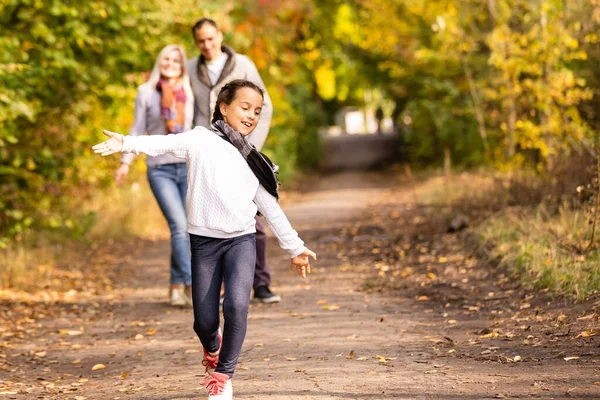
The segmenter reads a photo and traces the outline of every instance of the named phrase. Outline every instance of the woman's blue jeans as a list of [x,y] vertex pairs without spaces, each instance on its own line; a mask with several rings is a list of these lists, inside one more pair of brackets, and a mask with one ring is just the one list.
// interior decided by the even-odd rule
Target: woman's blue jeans
[[187,173],[186,163],[174,163],[148,167],[147,175],[150,186],[162,212],[168,223],[171,235],[171,273],[170,280],[171,284],[191,285],[191,265],[190,246],[186,213]]

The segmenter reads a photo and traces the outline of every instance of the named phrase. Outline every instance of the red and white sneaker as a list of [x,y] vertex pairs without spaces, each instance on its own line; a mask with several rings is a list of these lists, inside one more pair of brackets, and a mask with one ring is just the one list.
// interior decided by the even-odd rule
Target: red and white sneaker
[[[210,374],[213,373],[217,366],[218,365],[219,355],[211,356],[209,352],[203,347],[204,358],[203,356],[202,364],[205,368],[206,373]],[[218,337],[219,339],[219,354],[221,350],[222,342],[222,336],[219,329]]]
[[205,377],[200,383],[208,389],[208,400],[232,400],[233,393],[231,380],[228,375],[221,373],[213,372],[212,374]]

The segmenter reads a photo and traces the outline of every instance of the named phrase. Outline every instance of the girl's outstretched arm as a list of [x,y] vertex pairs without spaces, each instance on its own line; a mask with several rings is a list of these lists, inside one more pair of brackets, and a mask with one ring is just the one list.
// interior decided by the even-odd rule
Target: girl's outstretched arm
[[139,154],[144,153],[152,156],[156,156],[166,154],[170,154],[180,158],[186,158],[192,144],[198,142],[198,131],[193,130],[178,134],[162,135],[126,136],[105,130],[103,133],[111,138],[107,141],[100,143],[92,147],[95,152],[105,156],[119,152]]
[[264,216],[271,230],[277,238],[281,247],[290,254],[291,260],[291,270],[297,269],[298,274],[304,277],[310,272],[310,258],[316,259],[316,254],[304,246],[304,242],[299,238],[298,234],[292,227],[276,199],[264,189],[263,185],[259,185],[254,201],[262,215]]

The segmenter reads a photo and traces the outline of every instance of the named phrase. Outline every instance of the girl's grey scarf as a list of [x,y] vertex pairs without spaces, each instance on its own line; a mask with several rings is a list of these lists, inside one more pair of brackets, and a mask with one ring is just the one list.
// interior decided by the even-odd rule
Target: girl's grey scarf
[[217,120],[211,125],[211,130],[233,145],[242,155],[257,178],[262,186],[272,195],[277,199],[279,199],[278,189],[279,185],[276,175],[276,167],[267,156],[261,153],[238,132],[223,120]]

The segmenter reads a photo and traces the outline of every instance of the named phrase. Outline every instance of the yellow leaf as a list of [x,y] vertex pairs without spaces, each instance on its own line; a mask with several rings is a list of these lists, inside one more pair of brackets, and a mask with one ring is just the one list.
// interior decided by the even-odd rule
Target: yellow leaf
[[319,305],[323,305],[327,304],[327,301],[325,300],[321,300],[317,301],[318,306]]
[[153,328],[148,328],[146,331],[147,335],[149,336],[153,336],[157,333],[157,329]]
[[91,370],[94,371],[101,370],[106,368],[105,365],[101,364],[97,364],[93,366]]
[[134,339],[137,341],[137,340],[141,340],[145,338],[144,337],[142,334],[137,334]]
[[565,357],[564,360],[567,361],[576,360],[580,358],[579,356],[571,356],[569,357]]
[[363,361],[368,360],[368,357],[360,357],[355,360],[359,361]]
[[325,310],[334,311],[339,309],[340,308],[337,304],[334,304],[330,305],[324,305],[322,308]]
[[577,335],[577,338],[586,338],[598,335],[600,333],[598,330],[594,329],[589,329]]
[[348,355],[349,356],[346,356],[347,359],[351,359],[354,358],[355,354],[353,349]]

